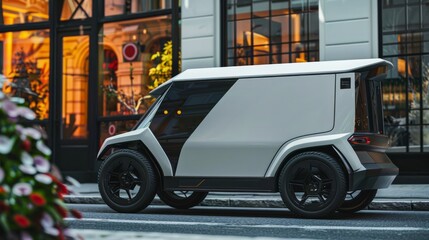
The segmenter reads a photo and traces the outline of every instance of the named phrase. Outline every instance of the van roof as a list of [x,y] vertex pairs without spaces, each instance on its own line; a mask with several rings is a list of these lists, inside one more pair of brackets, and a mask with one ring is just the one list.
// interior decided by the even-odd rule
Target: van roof
[[377,58],[373,59],[344,60],[336,61],[327,61],[315,62],[295,63],[273,64],[221,67],[189,69],[179,74],[160,86],[166,85],[174,81],[201,80],[226,79],[230,78],[234,79],[241,78],[248,78],[272,76],[311,75],[320,74],[353,72],[374,66],[383,65],[390,67],[392,67],[391,63],[385,60]]

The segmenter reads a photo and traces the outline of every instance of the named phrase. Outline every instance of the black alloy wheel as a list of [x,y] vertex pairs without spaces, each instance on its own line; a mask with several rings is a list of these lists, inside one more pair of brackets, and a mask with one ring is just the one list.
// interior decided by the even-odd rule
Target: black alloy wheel
[[141,211],[151,203],[156,193],[157,183],[156,177],[152,166],[148,159],[138,152],[136,151],[125,149],[127,150],[119,150],[111,154],[102,164],[99,171],[98,182],[100,194],[107,205],[116,211],[125,213]]
[[335,159],[325,153],[317,152],[305,152],[295,156],[289,161],[286,164],[282,170],[279,177],[279,190],[286,206],[294,213],[305,218],[321,218],[326,217],[335,212],[344,201],[347,189],[346,186],[346,180],[342,169]]
[[162,190],[157,193],[160,199],[166,204],[172,207],[179,209],[187,209],[195,206],[199,204],[204,200],[208,193],[208,192],[183,191],[162,191]]
[[347,192],[347,194],[345,199],[343,203],[338,210],[338,211],[346,213],[353,213],[361,210],[365,208],[372,202],[376,195],[377,191],[377,189],[371,189],[367,190],[360,190]]

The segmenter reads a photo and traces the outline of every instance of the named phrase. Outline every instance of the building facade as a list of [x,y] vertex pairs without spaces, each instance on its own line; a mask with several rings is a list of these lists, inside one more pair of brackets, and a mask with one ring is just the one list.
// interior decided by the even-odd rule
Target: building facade
[[385,109],[385,133],[389,135],[392,145],[389,155],[400,168],[403,179],[419,183],[429,172],[429,98],[428,94],[429,64],[429,0],[208,0],[1,0],[0,29],[0,71],[6,78],[8,83],[2,88],[7,94],[25,99],[27,105],[37,113],[37,120],[25,124],[40,124],[47,132],[49,143],[53,150],[53,161],[68,175],[72,175],[82,181],[95,181],[98,165],[94,159],[101,142],[109,136],[130,130],[152,102],[146,93],[170,76],[190,68],[210,67],[369,58],[381,57],[392,62],[395,66],[383,84]]

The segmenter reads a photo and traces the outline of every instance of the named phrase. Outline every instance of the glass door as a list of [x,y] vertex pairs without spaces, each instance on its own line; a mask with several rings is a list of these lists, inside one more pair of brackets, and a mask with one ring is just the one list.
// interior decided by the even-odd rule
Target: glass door
[[89,83],[89,59],[90,39],[89,35],[80,33],[64,33],[59,36],[59,53],[58,59],[61,63],[58,64],[58,73],[56,81],[56,110],[56,134],[57,152],[54,157],[56,162],[61,169],[66,169],[69,171],[84,171],[88,170],[89,164],[89,142],[90,137],[89,130],[89,108],[90,104]]
[[61,140],[65,142],[81,142],[88,139],[88,92],[89,58],[89,36],[69,36],[63,37],[62,42],[63,49],[62,58],[62,96],[61,101],[62,109],[61,118],[62,116],[61,127]]

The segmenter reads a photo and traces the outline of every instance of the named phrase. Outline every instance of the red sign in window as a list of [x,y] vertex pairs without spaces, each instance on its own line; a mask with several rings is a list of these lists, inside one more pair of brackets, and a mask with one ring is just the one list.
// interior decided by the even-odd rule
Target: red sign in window
[[138,47],[136,43],[128,43],[123,46],[123,50],[122,50],[124,61],[129,62],[134,61],[137,59],[139,51],[138,52]]

